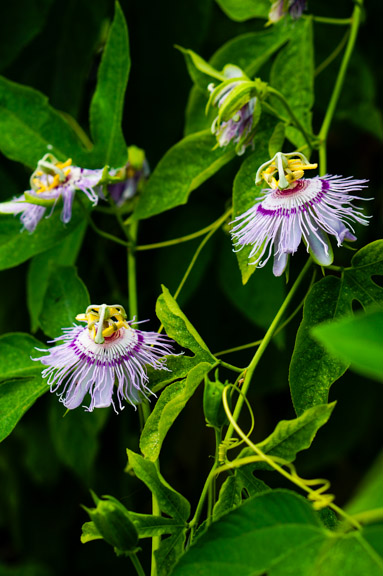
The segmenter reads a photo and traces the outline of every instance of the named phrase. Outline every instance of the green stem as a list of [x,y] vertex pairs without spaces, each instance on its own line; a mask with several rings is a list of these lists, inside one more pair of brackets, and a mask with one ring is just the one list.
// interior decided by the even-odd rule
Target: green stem
[[[237,401],[233,415],[233,419],[237,422],[250,385],[253,374],[263,354],[271,340],[280,320],[295,294],[299,286],[312,264],[311,258],[310,257],[297,278],[273,320],[253,358],[247,369],[244,381],[242,388],[242,392]],[[226,444],[231,439],[233,432],[233,427],[231,423],[226,433],[224,441]]]
[[132,320],[134,317],[138,317],[137,287],[136,272],[135,242],[136,242],[138,230],[138,221],[133,220],[130,225],[130,236],[132,243],[128,248],[127,259],[128,257],[128,279],[129,301],[129,315]]
[[343,85],[347,69],[353,50],[355,44],[360,23],[363,0],[360,0],[360,2],[355,4],[352,17],[350,33],[347,44],[335,84],[330,100],[328,108],[319,133],[320,145],[319,149],[320,171],[320,175],[326,174],[327,170],[326,143],[331,123],[340,95]]
[[145,573],[141,564],[136,554],[132,554],[129,556],[134,567],[138,576],[145,576]]
[[368,524],[378,522],[382,522],[383,520],[383,508],[376,508],[378,509],[370,510],[352,515],[352,518],[361,524]]
[[157,243],[137,246],[136,249],[137,251],[141,251],[167,247],[175,245],[192,240],[201,236],[207,233],[213,229],[214,230],[223,222],[229,217],[232,211],[232,208],[230,208],[218,219],[216,221],[204,228],[188,235],[174,239]]
[[244,368],[240,368],[233,365],[225,362],[223,361],[219,361],[219,363],[221,366],[226,368],[230,370],[241,374],[242,373],[243,373],[245,369]]
[[312,147],[311,141],[307,132],[301,123],[296,116],[290,105],[282,93],[275,89],[270,86],[268,88],[268,93],[272,95],[278,99],[284,106],[296,127],[303,135],[310,150]]
[[311,15],[309,16],[302,16],[305,18],[309,18],[316,22],[321,23],[327,24],[338,25],[342,26],[351,24],[352,20],[351,18],[334,18]]

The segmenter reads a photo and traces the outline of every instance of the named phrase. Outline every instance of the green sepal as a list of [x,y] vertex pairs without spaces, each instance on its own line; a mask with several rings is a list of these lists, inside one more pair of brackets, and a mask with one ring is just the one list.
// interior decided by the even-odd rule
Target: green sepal
[[83,506],[84,510],[88,513],[97,531],[107,543],[114,547],[117,554],[133,554],[137,552],[138,536],[137,530],[133,522],[130,518],[127,510],[118,500],[111,496],[105,496],[103,500],[99,499],[95,493],[91,492],[92,497],[96,505],[96,508],[88,508]]
[[49,198],[51,199],[40,197],[42,198],[36,197],[37,196],[31,194],[27,191],[25,191],[24,194],[25,201],[30,204],[32,204],[46,207],[50,207],[54,205],[58,200],[58,198]]
[[196,77],[195,72],[193,69],[194,68],[203,74],[219,80],[224,82],[225,78],[223,72],[220,72],[213,67],[209,64],[201,57],[193,51],[189,49],[186,49],[177,45],[174,47],[184,54],[189,72],[193,80],[196,81]]
[[219,108],[218,117],[218,122],[227,121],[232,118],[236,111],[240,110],[244,105],[248,103],[251,98],[252,98],[258,95],[253,82],[249,81],[242,81],[241,83],[233,88],[225,99],[223,103]]

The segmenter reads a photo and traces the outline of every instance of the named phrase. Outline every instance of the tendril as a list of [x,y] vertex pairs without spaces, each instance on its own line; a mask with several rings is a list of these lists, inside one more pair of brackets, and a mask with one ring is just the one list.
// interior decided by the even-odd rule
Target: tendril
[[[249,438],[254,426],[254,416],[250,405],[243,393],[237,386],[228,385],[224,388],[222,398],[223,404],[228,420],[241,439],[232,439],[228,441],[223,441],[219,447],[219,461],[222,465],[214,471],[217,474],[230,469],[257,462],[264,462],[291,482],[302,489],[308,494],[307,498],[311,501],[314,509],[318,510],[329,507],[342,516],[355,528],[359,529],[360,525],[357,521],[333,503],[335,496],[327,492],[331,485],[329,481],[325,479],[305,479],[299,476],[294,465],[286,460],[277,456],[271,456],[266,454],[256,445]],[[252,423],[250,430],[246,435],[234,419],[228,403],[228,391],[236,390],[244,399],[250,414]],[[227,461],[226,455],[228,450],[238,446],[243,443],[246,443],[256,455],[231,461]]]

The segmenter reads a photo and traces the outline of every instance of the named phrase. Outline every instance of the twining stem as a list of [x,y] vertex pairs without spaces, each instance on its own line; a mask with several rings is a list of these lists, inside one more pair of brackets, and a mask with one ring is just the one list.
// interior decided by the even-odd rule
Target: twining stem
[[353,50],[356,40],[360,23],[363,0],[359,0],[361,1],[355,4],[351,20],[351,24],[350,33],[338,74],[330,100],[321,128],[319,134],[320,145],[319,149],[320,171],[320,175],[324,175],[327,171],[326,142],[331,123],[340,95],[343,85],[347,69]]
[[138,576],[145,576],[145,573],[141,564],[136,554],[131,554],[130,557],[132,563],[135,569]]
[[[303,279],[310,268],[312,264],[311,258],[309,258],[289,292],[273,320],[263,339],[247,369],[242,388],[242,393],[239,397],[236,404],[233,416],[234,421],[237,422],[251,382],[253,374],[263,354],[271,340],[278,326],[280,320],[290,303]],[[227,445],[231,438],[233,433],[233,425],[230,424],[226,433],[224,441]]]
[[[294,318],[299,312],[305,303],[306,297],[311,288],[314,283],[316,276],[317,269],[314,269],[311,281],[306,293],[304,297],[295,309],[282,324],[281,323],[275,331],[273,336],[275,336],[285,328]],[[239,351],[247,349],[252,348],[261,344],[263,339],[259,339],[259,340],[249,343],[232,348],[223,350],[212,354],[216,357]],[[222,362],[221,363],[224,367],[226,363]],[[329,266],[325,268],[333,268]],[[340,267],[334,267],[337,269]]]
[[296,127],[302,134],[305,139],[309,149],[313,148],[310,137],[305,129],[301,123],[296,116],[288,101],[286,99],[282,93],[268,85],[268,93],[275,97],[282,103],[292,120]]
[[206,227],[195,232],[178,238],[157,243],[150,244],[144,245],[140,245],[136,247],[136,251],[141,251],[154,249],[172,246],[177,245],[184,242],[190,241],[203,235],[207,233],[213,229],[214,230],[224,221],[228,218],[232,210],[231,207],[218,219]]
[[[175,301],[178,297],[197,260],[200,253],[205,245],[218,228],[223,224],[230,215],[232,211],[232,208],[230,208],[217,220],[213,223],[214,227],[210,229],[210,230],[203,240],[202,240],[193,256],[191,261],[174,295]],[[161,333],[163,329],[162,323],[157,333]]]

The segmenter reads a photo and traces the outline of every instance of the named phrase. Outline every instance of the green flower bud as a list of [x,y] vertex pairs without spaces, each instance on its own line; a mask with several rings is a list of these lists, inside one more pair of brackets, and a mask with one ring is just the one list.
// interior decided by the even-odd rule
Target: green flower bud
[[128,511],[119,501],[110,496],[105,496],[105,500],[98,499],[96,495],[92,493],[97,508],[88,508],[84,507],[99,533],[106,542],[115,548],[116,554],[129,554],[137,552],[138,537],[138,533],[132,520],[130,519]]

